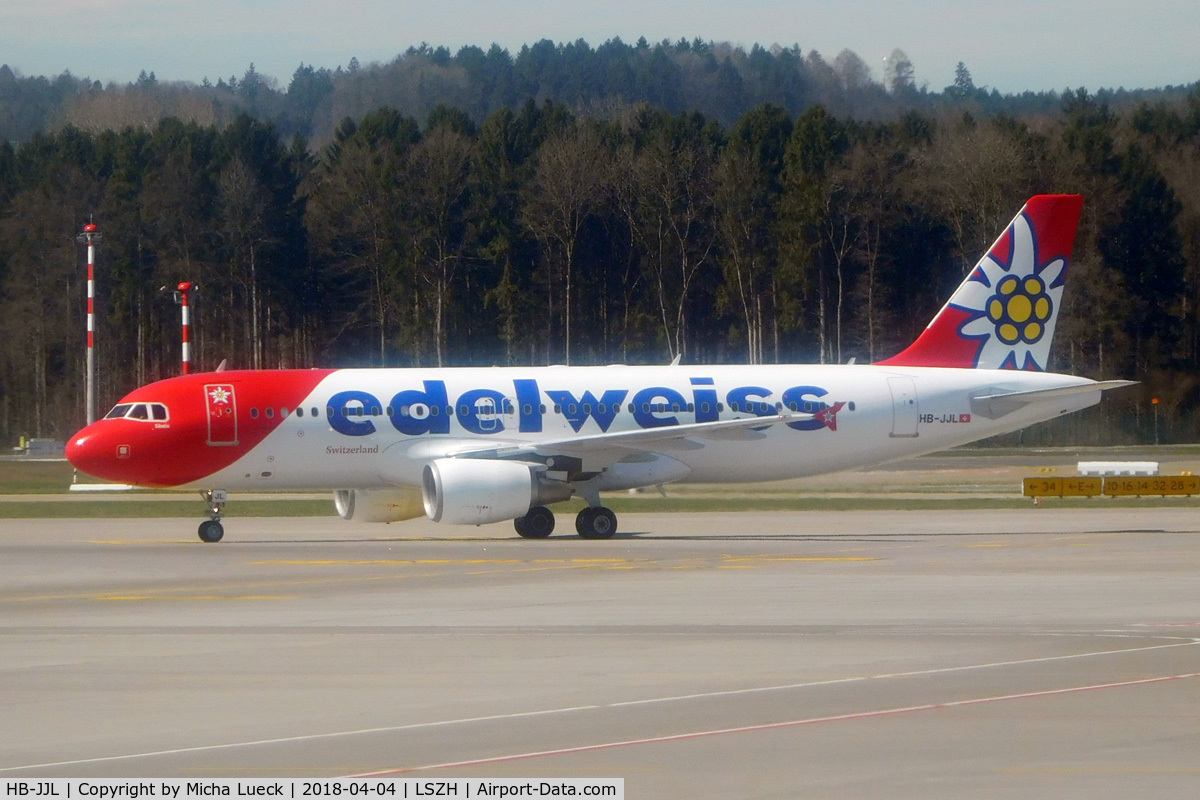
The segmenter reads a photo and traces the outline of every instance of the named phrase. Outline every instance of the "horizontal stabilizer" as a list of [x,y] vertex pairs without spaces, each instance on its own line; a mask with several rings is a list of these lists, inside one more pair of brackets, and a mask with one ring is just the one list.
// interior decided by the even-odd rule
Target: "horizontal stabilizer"
[[1137,381],[1119,380],[1108,380],[1055,388],[1006,392],[978,396],[971,399],[972,412],[986,418],[997,419],[1032,403],[1094,392],[1100,392],[1135,385]]

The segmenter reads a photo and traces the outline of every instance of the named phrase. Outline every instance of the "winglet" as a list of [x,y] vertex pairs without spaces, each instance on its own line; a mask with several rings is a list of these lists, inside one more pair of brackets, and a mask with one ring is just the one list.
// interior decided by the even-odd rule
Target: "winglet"
[[914,343],[898,355],[876,363],[886,366],[908,366],[999,369],[1045,370],[1062,300],[1062,294],[1083,200],[1081,195],[1037,195],[1029,200]]

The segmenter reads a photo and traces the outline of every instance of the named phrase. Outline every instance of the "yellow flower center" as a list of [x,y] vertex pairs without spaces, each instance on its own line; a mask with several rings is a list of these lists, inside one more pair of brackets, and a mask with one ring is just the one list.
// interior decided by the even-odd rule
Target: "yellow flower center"
[[1014,276],[1007,276],[998,283],[996,292],[985,305],[987,316],[996,326],[996,334],[1001,341],[1010,346],[1020,343],[1031,345],[1037,342],[1044,334],[1053,309],[1053,303],[1046,290],[1044,282],[1036,276],[1028,276],[1022,280]]

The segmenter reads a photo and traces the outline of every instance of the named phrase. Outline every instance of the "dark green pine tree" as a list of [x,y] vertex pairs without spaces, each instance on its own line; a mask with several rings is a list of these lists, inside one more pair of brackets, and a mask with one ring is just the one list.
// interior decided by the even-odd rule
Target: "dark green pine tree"
[[1132,374],[1141,374],[1147,369],[1169,367],[1174,359],[1179,337],[1181,312],[1179,301],[1182,292],[1185,263],[1175,222],[1182,208],[1180,201],[1144,151],[1133,144],[1121,160],[1120,177],[1127,193],[1116,219],[1100,237],[1099,246],[1107,264],[1121,274],[1127,294],[1128,324],[1126,330],[1132,341]]

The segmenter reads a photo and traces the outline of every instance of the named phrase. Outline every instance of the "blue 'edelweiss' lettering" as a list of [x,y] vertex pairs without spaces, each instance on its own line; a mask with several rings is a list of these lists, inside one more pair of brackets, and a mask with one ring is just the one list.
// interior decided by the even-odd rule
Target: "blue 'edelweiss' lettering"
[[[666,387],[651,387],[637,392],[632,399],[634,421],[640,428],[650,428],[679,425],[678,418],[673,414],[686,409],[686,401],[681,393]],[[670,413],[670,416],[658,416],[664,413]]]
[[333,429],[348,436],[359,436],[370,435],[376,431],[375,424],[368,419],[359,420],[354,417],[364,417],[369,414],[372,408],[379,405],[379,401],[369,393],[351,390],[337,393],[329,401],[327,410],[330,424]]
[[389,416],[394,427],[400,432],[407,435],[420,435],[430,433],[446,434],[450,429],[450,412],[445,384],[442,380],[424,381],[425,391],[411,390],[404,390],[394,396],[389,407]]
[[628,392],[627,390],[606,390],[598,401],[590,390],[585,391],[582,397],[578,399],[570,392],[562,390],[546,390],[546,394],[559,406],[562,414],[568,421],[575,432],[579,432],[589,417],[594,419],[602,431],[607,432],[620,408]]
[[771,391],[766,388],[757,386],[735,388],[728,393],[727,397],[731,410],[753,413],[757,416],[770,416],[776,413],[775,406],[762,400],[771,396]]
[[[783,402],[787,408],[806,413],[817,413],[830,407],[828,403],[807,398],[819,398],[824,396],[828,393],[822,388],[814,386],[798,386],[786,390],[783,394]],[[788,427],[798,430],[817,430],[828,425],[823,419],[811,419],[788,423]]]
[[[408,389],[395,393],[385,411],[377,397],[365,391],[349,390],[336,393],[328,401],[327,415],[330,426],[339,433],[354,437],[372,435],[378,430],[371,418],[386,414],[396,431],[409,436],[450,433],[452,416],[466,433],[488,435],[503,432],[515,414],[520,433],[541,433],[545,409],[536,379],[514,379],[515,403],[500,390],[483,388],[467,390],[451,403],[444,380],[425,380],[423,390]],[[627,408],[637,426],[644,429],[680,425],[679,413],[689,413],[696,423],[719,421],[722,408],[712,377],[692,377],[692,403],[678,390],[661,386],[648,387],[634,392]],[[782,393],[779,406],[771,402],[772,390],[761,386],[741,386],[728,390],[726,401],[729,412],[771,416],[781,407],[797,412],[816,414],[831,408],[823,399],[828,392],[819,386],[791,386]],[[629,389],[606,389],[599,398],[588,389],[578,398],[569,390],[549,389],[543,391],[554,403],[557,411],[578,434],[591,419],[603,433],[608,431],[623,408]],[[792,429],[808,431],[837,427],[820,417],[787,423]],[[837,413],[838,403],[829,414]]]

